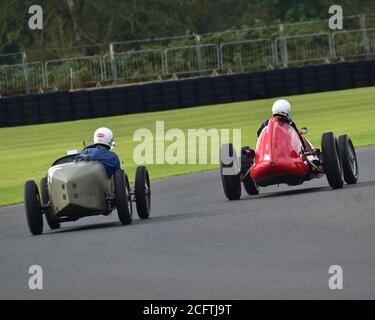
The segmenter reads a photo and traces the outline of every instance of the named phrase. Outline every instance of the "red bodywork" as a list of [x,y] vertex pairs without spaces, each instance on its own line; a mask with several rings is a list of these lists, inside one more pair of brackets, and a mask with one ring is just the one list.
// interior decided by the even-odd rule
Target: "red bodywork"
[[290,125],[277,117],[274,117],[269,120],[268,126],[263,130],[258,139],[255,152],[255,160],[250,172],[251,177],[258,186],[266,186],[276,184],[286,183],[290,185],[297,185],[310,178],[311,174],[311,168],[309,164],[304,158],[301,151],[305,149],[300,134]]

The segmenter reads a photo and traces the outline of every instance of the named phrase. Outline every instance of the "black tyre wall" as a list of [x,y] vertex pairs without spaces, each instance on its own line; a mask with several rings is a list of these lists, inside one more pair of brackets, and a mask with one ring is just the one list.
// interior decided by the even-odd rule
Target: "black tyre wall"
[[5,99],[0,99],[0,128],[3,127],[7,127],[8,125],[7,105],[7,104]]
[[0,98],[0,127],[28,125],[37,124],[130,114],[191,107],[268,98],[273,98],[290,95],[363,87],[375,85],[375,60],[358,62],[331,64],[272,70],[230,75],[224,75],[209,77],[200,77],[183,80],[158,82],[113,88],[86,90],[70,92],[58,92],[43,94]]

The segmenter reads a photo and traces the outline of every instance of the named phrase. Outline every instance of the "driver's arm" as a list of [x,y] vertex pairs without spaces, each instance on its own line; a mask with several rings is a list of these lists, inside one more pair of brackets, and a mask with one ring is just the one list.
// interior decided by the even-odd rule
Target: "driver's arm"
[[75,156],[75,160],[76,159],[79,161],[88,161],[92,160],[90,158],[90,154],[88,149],[83,150],[80,154],[79,154]]

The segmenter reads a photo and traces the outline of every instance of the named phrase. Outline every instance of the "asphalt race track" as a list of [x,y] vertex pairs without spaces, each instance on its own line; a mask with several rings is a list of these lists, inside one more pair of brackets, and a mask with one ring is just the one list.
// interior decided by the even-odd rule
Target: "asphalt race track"
[[[334,191],[329,188],[325,177],[294,188],[284,186],[262,189],[260,195],[252,198],[246,195],[240,201],[230,202],[225,199],[218,172],[210,172],[152,182],[152,219],[145,221],[135,220],[131,226],[121,227],[116,213],[109,217],[93,217],[66,224],[58,232],[50,232],[45,223],[45,234],[36,237],[29,235],[23,206],[0,208],[0,299],[61,299],[84,299],[88,298],[113,299],[295,299],[307,298],[342,299],[375,299],[375,147],[358,150],[360,175],[359,184]],[[31,265],[42,265],[44,275],[43,290],[31,291],[28,286],[28,270]],[[343,269],[343,290],[330,290],[328,268],[333,265],[340,265]]]

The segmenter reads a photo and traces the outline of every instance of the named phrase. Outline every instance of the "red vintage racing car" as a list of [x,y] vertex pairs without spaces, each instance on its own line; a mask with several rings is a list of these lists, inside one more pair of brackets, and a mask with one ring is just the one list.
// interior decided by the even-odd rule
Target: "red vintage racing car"
[[257,195],[260,187],[266,187],[272,185],[286,184],[292,186],[299,185],[306,181],[326,175],[329,185],[335,190],[343,187],[344,181],[349,184],[355,184],[358,180],[358,165],[356,153],[352,141],[347,135],[343,135],[336,139],[335,135],[331,132],[324,133],[321,142],[321,149],[315,149],[304,136],[308,132],[305,127],[299,132],[288,123],[276,116],[269,120],[268,126],[264,128],[258,139],[255,151],[246,146],[241,149],[241,160],[238,159],[232,144],[222,145],[220,158],[221,168],[221,177],[225,195],[230,200],[238,200],[241,196],[241,181],[248,195]]

